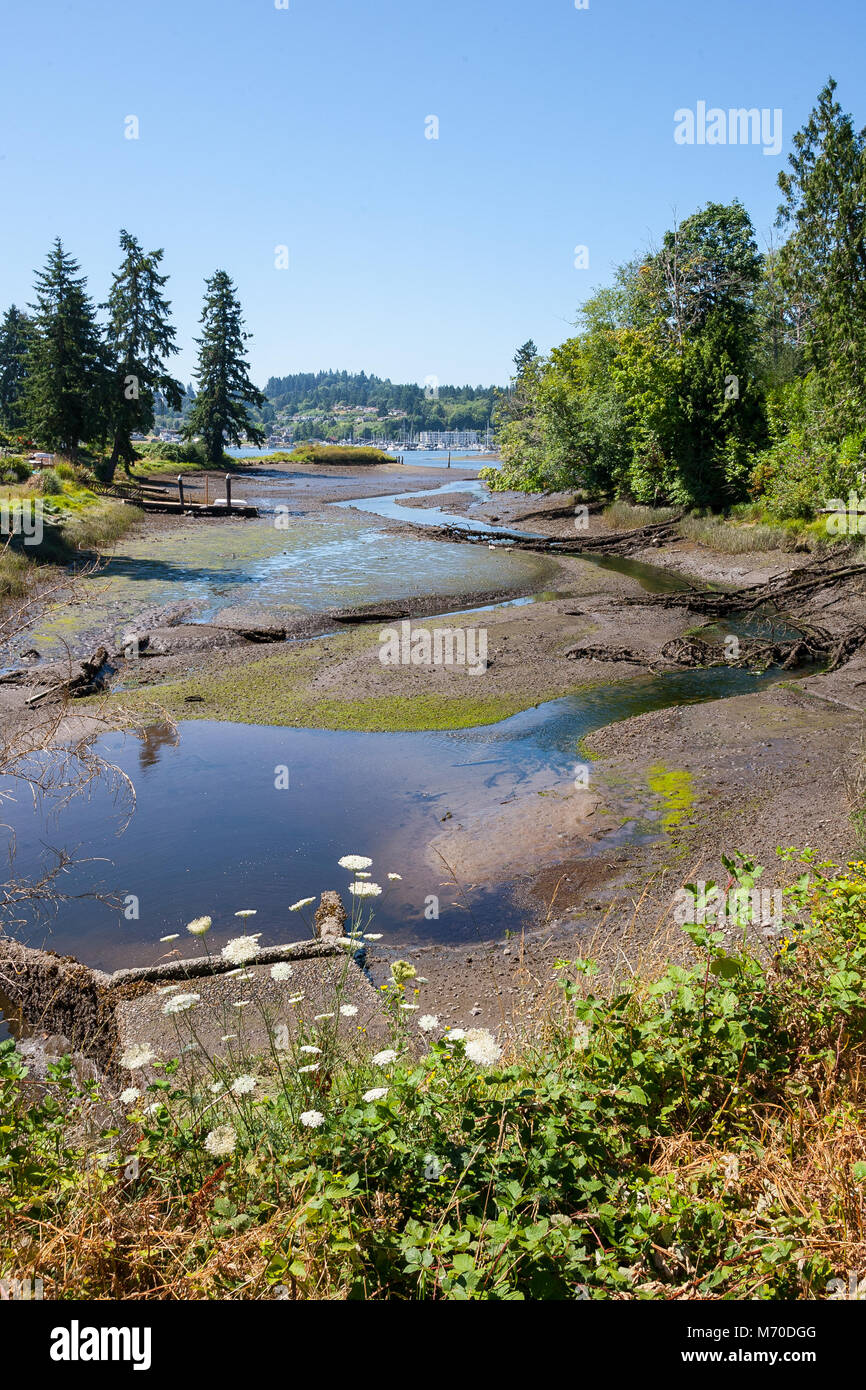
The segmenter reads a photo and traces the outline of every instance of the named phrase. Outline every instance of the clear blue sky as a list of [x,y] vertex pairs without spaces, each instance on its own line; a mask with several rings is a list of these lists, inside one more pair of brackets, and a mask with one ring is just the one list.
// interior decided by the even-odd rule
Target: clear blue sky
[[[580,301],[638,248],[705,201],[742,198],[762,238],[770,232],[778,199],[775,182],[791,141],[830,72],[838,79],[840,102],[866,125],[866,2],[856,0],[589,0],[588,11],[562,0],[290,0],[286,11],[269,0],[16,1],[5,8],[0,56],[0,308],[31,298],[32,274],[58,233],[85,270],[95,299],[105,298],[123,225],[150,247],[163,246],[180,342],[179,375],[191,377],[203,275],[224,267],[237,281],[247,319],[254,377],[331,367],[374,372],[397,380],[504,381],[516,346],[531,336],[544,351],[567,335]],[[769,158],[756,146],[679,146],[673,140],[675,109],[707,105],[783,109],[784,154]],[[138,141],[124,138],[124,119],[133,114],[141,122]],[[574,269],[575,245],[589,247],[590,270]],[[439,116],[440,139],[425,140],[425,117]],[[290,269],[274,268],[277,245],[289,246]]]

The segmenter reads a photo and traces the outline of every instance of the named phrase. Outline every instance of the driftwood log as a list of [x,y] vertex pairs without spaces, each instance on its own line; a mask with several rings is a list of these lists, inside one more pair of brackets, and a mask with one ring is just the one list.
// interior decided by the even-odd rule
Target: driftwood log
[[104,670],[109,660],[107,648],[100,646],[90,657],[80,663],[78,672],[69,678],[45,689],[30,697],[25,702],[28,707],[32,707],[54,695],[75,698],[80,698],[96,693],[105,687]]

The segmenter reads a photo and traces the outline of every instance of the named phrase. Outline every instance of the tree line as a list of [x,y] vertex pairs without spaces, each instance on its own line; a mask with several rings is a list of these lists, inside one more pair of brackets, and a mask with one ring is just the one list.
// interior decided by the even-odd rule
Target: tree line
[[[168,364],[178,350],[164,289],[168,278],[161,270],[163,249],[145,252],[136,238],[123,229],[120,234],[121,264],[113,276],[101,323],[79,266],[56,238],[43,269],[36,274],[33,302],[26,312],[12,304],[0,323],[0,427],[15,439],[31,440],[75,459],[84,443],[97,455],[97,473],[110,482],[119,464],[127,468],[137,457],[131,436],[151,430],[157,398],[180,410],[187,389],[171,375]],[[183,426],[188,439],[201,435],[207,462],[221,463],[226,443],[263,442],[264,435],[249,412],[264,405],[265,397],[250,380],[243,317],[235,285],[225,271],[219,269],[206,281],[197,359],[197,394]]]
[[708,204],[666,231],[661,243],[617,269],[613,285],[597,292],[582,305],[577,333],[543,357],[530,340],[518,350],[512,383],[497,407],[498,435],[505,466],[486,475],[494,486],[549,490],[578,487],[592,494],[628,497],[640,503],[723,508],[760,497],[778,517],[809,517],[818,499],[842,496],[859,484],[866,461],[866,130],[859,130],[838,103],[831,77],[803,129],[795,135],[787,169],[777,178],[781,194],[776,224],[787,236],[780,246],[759,251],[751,221],[742,203]]
[[433,384],[397,383],[364,372],[350,373],[344,370],[294,374],[269,378],[264,391],[275,410],[291,417],[300,414],[315,414],[330,417],[336,408],[374,408],[382,418],[394,411],[399,412],[399,418],[391,418],[397,428],[417,430],[458,429],[486,429],[491,418],[497,396],[497,386],[461,386]]

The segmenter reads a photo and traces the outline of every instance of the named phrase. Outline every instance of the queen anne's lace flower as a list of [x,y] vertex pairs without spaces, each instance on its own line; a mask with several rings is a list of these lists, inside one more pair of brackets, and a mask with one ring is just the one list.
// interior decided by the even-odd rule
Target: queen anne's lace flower
[[439,1026],[439,1019],[437,1015],[425,1014],[420,1017],[418,1021],[418,1026],[421,1031],[426,1032],[431,1032],[436,1030]]
[[237,1141],[237,1135],[235,1129],[230,1125],[222,1125],[209,1132],[204,1142],[205,1149],[215,1157],[224,1157],[234,1152]]
[[314,1128],[321,1126],[324,1122],[325,1116],[320,1112],[316,1110],[301,1113],[300,1120],[305,1127]]
[[125,1050],[120,1059],[120,1066],[129,1070],[138,1070],[149,1066],[157,1059],[157,1055],[149,1045],[143,1044],[134,1044]]
[[380,885],[372,882],[356,880],[349,884],[349,890],[355,897],[366,897],[379,896],[383,891]]
[[493,1036],[487,1029],[473,1029],[466,1032],[464,1043],[465,1056],[480,1066],[492,1066],[502,1056],[502,1050],[496,1042]]
[[251,1093],[255,1088],[258,1083],[256,1078],[248,1074],[243,1074],[235,1079],[232,1083],[230,1088],[233,1093],[237,1095],[242,1095]]
[[383,1099],[388,1095],[389,1087],[381,1087],[379,1088],[372,1088],[363,1094],[362,1099],[365,1103],[373,1103]]
[[241,966],[256,958],[260,952],[260,948],[254,936],[243,936],[230,940],[222,949],[221,954],[223,959],[236,966]]
[[175,995],[166,1001],[162,1009],[163,1014],[170,1015],[184,1012],[194,1007],[199,1001],[201,997],[198,993],[184,993]]
[[187,929],[191,934],[199,936],[206,935],[212,926],[212,918],[209,916],[204,916],[193,920],[193,921],[187,924]]
[[373,860],[367,857],[356,855],[345,855],[338,861],[339,866],[350,871],[356,872],[368,869],[372,866]]
[[284,962],[280,962],[272,966],[270,973],[272,978],[277,982],[281,982],[290,978],[293,972],[290,964]]
[[371,1060],[374,1065],[385,1066],[395,1062],[397,1058],[397,1054],[395,1050],[391,1049],[385,1049],[374,1055]]

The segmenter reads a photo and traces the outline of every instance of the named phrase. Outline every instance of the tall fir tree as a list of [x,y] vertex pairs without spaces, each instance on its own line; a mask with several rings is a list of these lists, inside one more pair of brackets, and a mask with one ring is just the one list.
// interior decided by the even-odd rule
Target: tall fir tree
[[79,264],[64,251],[60,238],[56,239],[43,270],[36,274],[33,342],[25,360],[24,400],[28,425],[36,441],[74,457],[82,440],[94,439],[104,430],[108,380],[106,360],[92,302],[86,292],[86,278],[78,275]]
[[153,427],[156,391],[172,410],[181,408],[184,387],[166,371],[166,359],[177,351],[174,328],[169,323],[170,304],[161,294],[168,277],[159,271],[163,255],[162,249],[145,254],[136,238],[121,229],[120,244],[124,259],[113,280],[106,307],[109,315],[106,331],[106,343],[112,365],[112,387],[109,405],[109,426],[113,440],[111,455],[103,470],[110,481],[120,461],[127,469],[137,456],[131,441],[132,433],[145,433]]
[[789,171],[780,173],[778,181],[784,198],[778,213],[778,223],[792,232],[779,253],[781,283],[804,314],[807,357],[818,373],[830,414],[839,433],[862,429],[866,405],[866,129],[858,130],[835,98],[836,82],[831,78],[819,95],[818,102],[803,129],[794,135]]
[[247,406],[262,408],[266,399],[250,380],[244,345],[251,335],[244,332],[241,308],[233,282],[226,272],[219,270],[205,282],[206,294],[201,318],[202,336],[196,339],[199,348],[196,398],[184,427],[184,434],[188,439],[199,433],[203,437],[207,460],[213,464],[221,463],[226,442],[240,445],[245,435],[255,444],[264,443],[265,433],[251,420]]
[[26,372],[26,359],[32,342],[33,326],[30,318],[13,304],[6,312],[0,325],[0,425],[13,432],[20,432],[26,429],[23,395]]

